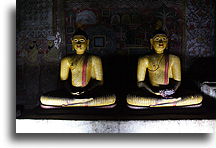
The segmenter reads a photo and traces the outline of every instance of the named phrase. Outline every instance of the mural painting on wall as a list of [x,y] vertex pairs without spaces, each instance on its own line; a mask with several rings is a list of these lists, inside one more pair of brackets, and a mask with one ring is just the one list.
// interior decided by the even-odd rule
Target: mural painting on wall
[[[67,44],[67,53],[71,53],[71,42],[70,44],[71,33],[78,27],[83,29],[90,35],[91,43],[90,48],[95,50],[91,51],[99,54],[107,54],[111,53],[138,49],[140,52],[148,50],[150,47],[149,38],[151,33],[157,28],[161,28],[165,30],[168,34],[171,41],[169,46],[174,53],[181,55],[182,50],[185,44],[184,41],[184,34],[185,6],[183,1],[177,0],[173,1],[169,0],[159,0],[155,2],[150,0],[144,1],[140,0],[134,1],[125,0],[127,1],[104,1],[106,0],[96,1],[78,0],[74,1],[70,0],[66,0],[64,3],[65,19],[66,38]],[[99,39],[104,46],[96,46],[98,41]],[[97,36],[102,36],[102,38],[94,38]]]
[[216,5],[214,2],[214,5],[213,10],[214,8],[213,15],[213,24],[214,34],[212,35],[214,39],[213,42],[213,53],[215,57],[216,55],[216,50],[215,52],[216,48],[216,37],[215,39],[216,32],[216,28],[215,30],[216,26],[215,18],[216,12]]
[[19,65],[24,63],[33,65],[37,65],[46,62],[44,63],[51,62],[57,62],[59,58],[57,55],[59,56],[60,52],[59,51],[59,47],[61,40],[58,39],[60,39],[60,35],[57,31],[57,33],[53,33],[52,30],[53,25],[52,22],[52,7],[53,3],[52,0],[27,0],[29,1],[20,0],[23,2],[18,3],[18,12],[17,19],[18,19],[16,47],[16,53],[18,62],[16,63]]
[[187,46],[188,52],[187,54],[192,57],[208,57],[214,55],[214,50],[211,48],[214,48],[213,41],[214,43],[214,35],[212,35],[212,33],[214,34],[214,23],[213,21],[215,20],[213,15],[214,15],[215,10],[213,1],[209,0],[198,1],[192,0],[188,0],[187,3],[187,7],[186,11],[187,17]]
[[[32,104],[36,105],[38,100],[37,98],[40,92],[42,92],[45,88],[52,89],[55,85],[56,80],[55,78],[55,70],[61,56],[60,51],[61,38],[61,34],[57,32],[53,32],[53,0],[32,0],[24,1],[26,0],[21,0],[17,3],[16,24],[16,61],[17,91],[17,103],[20,104],[24,103],[29,105]],[[55,68],[50,68],[50,65]]]

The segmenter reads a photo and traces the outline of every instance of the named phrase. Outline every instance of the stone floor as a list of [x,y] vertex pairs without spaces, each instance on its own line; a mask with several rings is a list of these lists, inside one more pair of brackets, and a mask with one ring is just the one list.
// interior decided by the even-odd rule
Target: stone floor
[[97,121],[89,120],[85,121],[81,120],[45,120],[39,119],[41,120],[31,119],[16,119],[16,133],[215,133],[215,128],[216,120],[139,120],[117,121],[109,121],[111,120],[105,121],[101,120]]

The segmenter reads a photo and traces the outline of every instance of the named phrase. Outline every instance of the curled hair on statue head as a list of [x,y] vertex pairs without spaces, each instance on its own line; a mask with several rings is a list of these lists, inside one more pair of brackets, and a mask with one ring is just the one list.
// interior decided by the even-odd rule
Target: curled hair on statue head
[[167,33],[161,29],[157,29],[159,30],[155,30],[152,35],[151,37],[152,39],[155,35],[159,34],[163,34],[167,36]]
[[88,36],[86,32],[79,28],[74,32],[73,36],[72,34],[72,38],[76,35],[81,35],[85,37],[87,40],[88,38]]

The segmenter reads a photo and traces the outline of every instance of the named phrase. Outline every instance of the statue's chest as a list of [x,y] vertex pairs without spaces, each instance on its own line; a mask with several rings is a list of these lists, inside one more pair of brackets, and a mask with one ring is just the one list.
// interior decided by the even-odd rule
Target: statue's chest
[[149,66],[148,68],[150,80],[151,80],[158,83],[159,84],[168,84],[169,80],[168,80],[170,76],[170,71],[169,56],[164,56],[160,58],[150,58],[149,62]]
[[149,57],[149,62],[148,71],[157,74],[155,73],[160,73],[164,71],[165,71],[166,61],[165,63],[165,58],[163,57],[158,58],[152,57],[150,59]]
[[87,57],[74,57],[76,58],[72,58],[74,59],[72,60],[70,65],[72,74],[76,75],[80,75],[81,77],[82,73],[83,73],[88,71],[90,67],[90,59]]

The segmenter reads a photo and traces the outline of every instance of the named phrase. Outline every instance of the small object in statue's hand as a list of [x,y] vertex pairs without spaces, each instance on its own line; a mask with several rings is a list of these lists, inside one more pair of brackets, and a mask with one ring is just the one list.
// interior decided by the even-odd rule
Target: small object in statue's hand
[[71,92],[72,95],[80,95],[86,92],[84,91],[80,92]]
[[171,95],[175,93],[175,92],[172,88],[171,90],[167,89],[165,90],[160,90],[159,92],[162,97],[166,97]]

